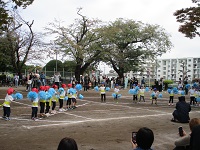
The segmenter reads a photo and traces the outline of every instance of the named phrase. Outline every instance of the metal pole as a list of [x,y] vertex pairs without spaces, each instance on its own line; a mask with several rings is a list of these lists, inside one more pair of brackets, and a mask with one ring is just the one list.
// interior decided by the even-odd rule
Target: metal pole
[[57,71],[57,50],[56,52],[56,73]]
[[63,69],[63,78],[64,76],[64,67]]
[[150,74],[149,76],[149,89],[150,87]]

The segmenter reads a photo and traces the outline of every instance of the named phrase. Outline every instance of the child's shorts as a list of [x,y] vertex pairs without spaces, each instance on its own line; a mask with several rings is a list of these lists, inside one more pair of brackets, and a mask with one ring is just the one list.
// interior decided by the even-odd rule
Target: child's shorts
[[76,99],[74,98],[72,98],[72,102],[75,103],[76,103]]

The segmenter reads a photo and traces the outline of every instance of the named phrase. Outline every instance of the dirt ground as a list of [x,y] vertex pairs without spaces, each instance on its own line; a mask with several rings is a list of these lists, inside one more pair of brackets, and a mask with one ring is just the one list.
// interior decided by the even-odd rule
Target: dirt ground
[[[175,106],[168,106],[168,94],[163,91],[163,98],[158,99],[158,105],[151,105],[150,96],[151,92],[145,93],[146,102],[141,102],[137,104],[133,103],[132,96],[128,94],[128,89],[119,91],[122,95],[117,104],[112,97],[113,90],[106,93],[107,97],[107,103],[101,103],[99,93],[91,89],[87,92],[81,91],[80,93],[85,97],[82,100],[78,99],[77,109],[59,113],[48,117],[38,121],[34,121],[30,119],[31,111],[30,101],[27,100],[27,92],[25,91],[25,87],[19,87],[14,89],[23,94],[24,98],[25,99],[11,103],[11,120],[7,121],[0,119],[0,150],[56,150],[60,140],[65,137],[70,137],[75,139],[78,145],[79,150],[131,150],[131,145],[130,141],[132,131],[136,131],[142,127],[148,127],[152,129],[154,133],[155,139],[152,147],[156,150],[172,150],[174,147],[174,140],[178,138],[178,127],[182,125],[186,132],[189,132],[188,124],[175,123],[171,122],[172,114]],[[192,118],[200,116],[200,107],[193,107],[190,116]],[[6,94],[7,87],[0,87],[0,103],[1,105]],[[0,116],[3,112],[2,107],[0,107]],[[175,96],[175,103],[177,102],[177,98]],[[189,103],[189,99],[187,96],[187,100]]]

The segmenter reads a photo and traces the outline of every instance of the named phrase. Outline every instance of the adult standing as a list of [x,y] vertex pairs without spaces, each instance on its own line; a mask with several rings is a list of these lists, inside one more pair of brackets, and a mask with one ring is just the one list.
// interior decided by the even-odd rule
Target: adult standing
[[54,75],[54,81],[55,85],[59,86],[58,87],[59,90],[60,80],[61,76],[59,72],[56,72]]
[[158,89],[159,82],[158,84],[158,82],[155,78],[153,90],[154,88]]
[[87,73],[84,78],[84,91],[87,91],[89,89],[89,85],[90,79]]
[[124,85],[125,85],[124,89],[127,89],[128,83],[128,78],[129,77],[125,76],[125,78],[124,82],[125,80]]
[[16,87],[17,88],[19,84],[19,75],[16,73],[14,77],[15,88]]
[[143,77],[141,81],[141,86],[145,87],[145,78]]
[[46,83],[45,79],[46,81],[46,76],[43,71],[42,73],[41,71],[40,78],[42,86],[45,86],[45,81]]
[[41,85],[40,75],[38,71],[38,69],[35,73],[35,76],[36,88],[39,89]]
[[31,91],[32,87],[32,84],[33,76],[31,71],[27,76],[27,80],[26,78],[27,82],[26,91]]

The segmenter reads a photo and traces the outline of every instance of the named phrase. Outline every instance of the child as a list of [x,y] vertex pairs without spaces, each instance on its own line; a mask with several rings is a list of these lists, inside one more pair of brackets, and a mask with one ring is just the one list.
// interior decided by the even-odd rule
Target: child
[[101,102],[106,102],[106,90],[105,85],[106,84],[102,83],[100,88],[99,89],[101,97]]
[[72,84],[72,87],[74,91],[72,95],[72,109],[78,108],[76,106],[77,101],[76,100],[78,93],[75,87],[75,84]]
[[170,97],[169,96],[169,101],[168,105],[170,106],[171,104],[173,106],[174,92],[171,86],[169,90],[168,88],[168,92]]
[[196,89],[195,92],[195,101],[197,106],[200,106],[200,89]]
[[178,98],[179,100],[182,96],[183,91],[184,93],[183,87],[179,87],[178,94]]
[[65,97],[66,91],[66,86],[67,88],[66,84],[62,84],[62,86],[61,84],[62,88],[59,88],[59,106],[60,104],[59,109],[60,112],[65,111],[63,108],[63,101]]
[[57,94],[58,86],[56,85],[51,86],[55,89],[55,91],[54,95],[53,95],[51,100],[52,102],[52,109],[51,113],[54,114],[56,113],[55,106],[56,108],[56,102],[58,101]]
[[142,85],[139,91],[140,98],[139,103],[141,100],[142,98],[145,103],[144,94],[145,90],[143,86]]
[[30,97],[32,104],[32,110],[31,119],[35,121],[39,120],[37,119],[38,105],[38,100],[39,102],[38,97],[38,93],[37,95],[38,91],[35,87],[34,89],[33,87],[32,92],[35,92],[33,94],[35,95],[33,99],[33,97]]
[[114,90],[114,93],[117,95],[114,97],[114,101],[115,99],[117,104],[118,102],[118,96],[120,89],[119,91],[119,87],[117,83],[116,86]]
[[68,99],[66,104],[67,106],[67,110],[70,110],[71,108],[72,94],[73,96],[72,89],[73,91],[72,86],[72,84],[68,84],[68,88],[67,93]]
[[40,91],[38,97],[40,104],[40,117],[45,117],[45,107],[46,99],[45,86],[40,86]]
[[7,121],[11,120],[10,119],[9,116],[10,118],[11,109],[10,108],[10,104],[14,99],[12,96],[13,92],[14,94],[14,89],[13,88],[9,88],[7,91],[7,96],[6,94],[5,100],[3,104],[3,113],[4,113],[2,118],[6,120]]
[[152,103],[151,103],[152,105],[155,99],[155,103],[157,106],[157,93],[158,95],[157,90],[158,89],[154,88],[152,94],[151,93]]
[[[49,114],[50,104],[50,99],[48,97],[46,100],[46,105],[45,114],[49,115],[47,114]],[[45,90],[48,95],[48,90],[51,88],[49,86],[45,86]]]
[[137,94],[138,96],[138,91],[135,86],[135,84],[134,84],[132,89],[135,91],[133,95],[133,102],[137,103],[138,99]]
[[193,105],[194,107],[195,103],[195,90],[193,86],[192,87],[189,91],[188,91],[190,95],[190,105]]

